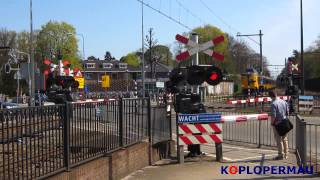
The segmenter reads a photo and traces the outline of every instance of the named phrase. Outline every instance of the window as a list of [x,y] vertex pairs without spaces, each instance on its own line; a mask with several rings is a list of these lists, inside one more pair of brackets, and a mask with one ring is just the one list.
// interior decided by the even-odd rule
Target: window
[[90,80],[94,79],[93,78],[93,73],[85,73],[85,79]]
[[113,65],[114,64],[108,63],[103,63],[103,68],[106,69],[111,69]]
[[88,70],[89,69],[92,68],[90,69],[95,68],[95,63],[87,63],[86,65]]
[[126,69],[127,68],[127,64],[125,63],[119,63],[119,68],[122,69]]

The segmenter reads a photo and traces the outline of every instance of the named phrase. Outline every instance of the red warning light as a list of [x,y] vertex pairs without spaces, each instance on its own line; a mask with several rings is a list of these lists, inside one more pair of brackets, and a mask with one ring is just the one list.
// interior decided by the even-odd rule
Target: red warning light
[[217,79],[218,78],[218,74],[214,72],[214,73],[211,74],[210,79],[211,80],[213,81]]

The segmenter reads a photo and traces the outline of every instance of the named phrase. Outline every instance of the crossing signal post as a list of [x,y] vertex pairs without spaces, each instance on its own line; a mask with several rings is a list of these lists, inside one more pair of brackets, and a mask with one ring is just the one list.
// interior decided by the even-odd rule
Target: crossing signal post
[[295,108],[296,109],[294,105],[297,100],[299,95],[299,91],[301,91],[301,81],[302,77],[301,74],[300,65],[298,61],[294,58],[293,57],[289,57],[288,59],[287,68],[287,77],[288,79],[286,91],[286,95],[291,96],[290,100],[289,101],[289,109],[291,113],[295,112]]
[[[210,85],[215,85],[219,84],[222,80],[222,72],[218,67],[214,66],[209,66],[205,65],[199,66],[198,52],[202,52],[210,56],[215,60],[222,61],[224,60],[224,56],[221,54],[212,50],[211,48],[224,41],[224,37],[223,35],[215,37],[209,41],[202,44],[198,44],[198,36],[196,33],[192,33],[191,40],[185,37],[178,34],[176,36],[177,41],[190,47],[188,50],[177,55],[176,58],[179,62],[193,56],[192,66],[183,68],[177,68],[172,71],[169,76],[170,81],[166,82],[166,87],[169,92],[175,94],[175,112],[180,113],[193,114],[204,113],[206,112],[204,106],[201,102],[201,98],[199,90],[199,85],[206,81]],[[199,144],[194,144],[192,145],[188,145],[188,149],[191,155],[197,155],[201,154]],[[179,162],[183,153],[183,147],[177,146],[177,151],[179,155]],[[193,89],[194,88],[192,92],[185,88],[187,84],[191,85]],[[221,153],[223,148],[219,146]]]
[[[201,98],[200,94],[191,92],[180,87],[185,84],[194,85],[200,85],[206,81],[209,85],[217,85],[222,81],[223,77],[221,70],[215,66],[199,66],[195,65],[189,67],[183,68],[179,68],[173,69],[169,76],[170,81],[166,82],[166,87],[168,92],[176,94],[175,99],[175,104],[174,108],[177,113],[194,114],[202,113],[206,113],[205,107],[201,102]],[[193,156],[200,155],[201,153],[199,144],[195,144],[193,145],[188,145],[188,149],[190,153],[189,155]],[[220,144],[217,149],[220,149],[216,152],[222,152],[222,147]]]

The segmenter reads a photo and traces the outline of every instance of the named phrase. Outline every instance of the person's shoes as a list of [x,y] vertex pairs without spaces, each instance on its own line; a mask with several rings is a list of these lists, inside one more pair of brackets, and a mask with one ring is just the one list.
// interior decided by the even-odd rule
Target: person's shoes
[[288,159],[288,157],[286,153],[284,156],[284,159]]
[[272,159],[274,160],[283,160],[285,158],[282,156],[278,156],[274,158]]

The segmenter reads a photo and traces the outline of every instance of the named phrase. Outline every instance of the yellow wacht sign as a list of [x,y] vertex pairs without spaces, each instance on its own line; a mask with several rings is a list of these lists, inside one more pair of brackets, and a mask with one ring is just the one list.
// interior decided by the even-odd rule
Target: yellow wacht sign
[[109,75],[103,75],[101,81],[102,79],[102,86],[103,88],[107,88],[110,87],[110,79]]

